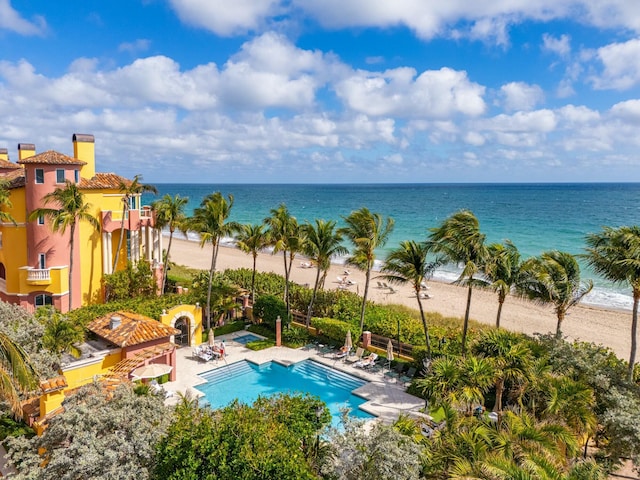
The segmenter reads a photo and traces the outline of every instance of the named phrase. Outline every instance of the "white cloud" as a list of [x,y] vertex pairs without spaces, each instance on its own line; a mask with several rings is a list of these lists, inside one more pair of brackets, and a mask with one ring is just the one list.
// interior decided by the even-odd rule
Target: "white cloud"
[[503,99],[504,106],[507,111],[527,110],[531,110],[544,101],[544,95],[542,89],[537,85],[532,85],[521,82],[512,82],[501,86],[500,92]]
[[11,5],[10,0],[0,0],[0,30],[8,30],[25,36],[42,35],[46,32],[46,22],[43,16],[35,16],[32,22],[23,18]]
[[610,111],[612,117],[636,124],[640,124],[640,99],[634,99],[614,104]]
[[597,50],[597,57],[604,66],[604,70],[601,75],[592,77],[591,80],[595,89],[613,89],[622,90],[630,88],[636,85],[640,82],[640,62],[637,61],[640,57],[640,38],[636,38],[623,43],[617,43],[608,45]]
[[571,39],[569,35],[563,34],[558,38],[555,37],[547,33],[543,34],[543,41],[542,50],[551,52],[563,58],[569,56],[571,49],[570,41]]
[[221,0],[169,0],[172,6],[182,20],[189,24],[204,28],[223,36],[228,36],[257,30],[265,21],[265,19],[279,12],[279,0],[235,0],[231,1]]
[[130,54],[135,54],[146,51],[150,48],[151,41],[147,39],[138,39],[132,42],[127,42],[121,43],[118,47],[118,51],[132,53]]
[[482,114],[486,107],[483,99],[484,87],[469,81],[466,72],[456,71],[448,68],[432,71],[425,71],[416,78],[416,71],[411,68],[398,68],[380,73],[361,71],[355,71],[349,76],[335,85],[336,94],[351,108],[369,115],[392,115],[402,117],[442,118],[458,113],[473,116]]

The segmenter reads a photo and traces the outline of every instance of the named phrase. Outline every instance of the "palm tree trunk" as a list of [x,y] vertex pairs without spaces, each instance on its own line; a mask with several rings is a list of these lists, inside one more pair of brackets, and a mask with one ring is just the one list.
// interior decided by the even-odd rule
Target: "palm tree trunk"
[[256,274],[257,256],[257,252],[253,252],[253,267],[251,285],[251,297],[252,305],[255,301],[255,282]]
[[326,279],[328,275],[329,270],[327,269],[325,270],[323,270],[323,274],[321,278],[319,286],[320,288],[324,289],[325,285]]
[[413,288],[416,292],[416,296],[418,303],[422,322],[426,340],[427,354],[428,359],[431,360],[432,356],[429,331],[428,326],[424,312],[422,303],[420,297],[420,291],[421,289],[419,284]]
[[284,269],[285,273],[285,280],[284,299],[286,306],[287,316],[289,316],[289,281],[287,263],[287,251],[283,250]]
[[496,328],[500,328],[501,313],[505,299],[504,295],[499,294],[499,305],[497,313],[496,322]]
[[123,241],[124,233],[125,216],[126,210],[126,202],[123,207],[122,214],[121,226],[119,240],[112,268],[112,272],[115,272],[117,264],[118,264],[119,256]]
[[215,270],[216,254],[215,247],[217,243],[213,242],[212,254],[212,258],[209,277],[207,297],[207,332],[211,325],[211,314],[210,309],[211,301],[212,283],[214,271]]
[[360,328],[360,335],[363,333],[364,323],[366,304],[368,293],[370,277],[371,276],[372,262],[368,262],[365,280],[365,284],[361,309]]
[[493,411],[497,413],[501,412],[502,406],[502,400],[504,389],[504,379],[499,377],[496,381],[495,388],[496,393],[495,394],[495,401]]
[[466,343],[468,328],[469,319],[470,313],[470,309],[472,294],[472,287],[470,282],[468,287],[468,291],[465,315],[463,327],[462,346],[462,356],[466,355]]
[[561,326],[565,316],[565,312],[561,310],[557,311],[557,322],[556,335],[555,333],[556,339],[560,339],[562,337]]
[[306,324],[307,330],[309,329],[313,308],[319,284],[321,267],[319,261],[318,263],[315,282],[311,300],[309,304],[308,309],[306,320]]
[[633,307],[632,316],[631,339],[631,345],[629,363],[628,377],[629,383],[633,381],[636,356],[637,344],[637,336],[638,314],[638,307],[640,300],[640,289],[634,289],[633,294]]
[[174,229],[170,229],[170,235],[168,244],[166,252],[166,256],[164,264],[162,280],[161,291],[162,296],[165,292],[165,286],[167,277],[167,273],[169,262],[169,258],[172,241],[173,233],[174,233]]
[[70,248],[70,257],[68,278],[69,286],[69,303],[68,308],[70,312],[73,307],[73,281],[74,259],[74,247],[75,225],[75,221],[70,224],[70,240],[69,244]]

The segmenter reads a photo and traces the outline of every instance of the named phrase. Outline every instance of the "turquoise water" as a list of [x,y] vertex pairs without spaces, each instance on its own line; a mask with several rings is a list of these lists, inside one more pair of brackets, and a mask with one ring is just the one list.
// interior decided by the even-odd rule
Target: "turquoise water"
[[196,388],[204,393],[206,402],[213,408],[224,407],[236,399],[246,404],[251,404],[260,396],[268,396],[278,393],[308,393],[318,397],[324,401],[331,412],[334,426],[339,424],[341,409],[348,408],[351,416],[364,419],[376,418],[358,407],[366,401],[350,392],[367,383],[351,375],[329,368],[311,359],[288,366],[274,362],[258,365],[243,360],[199,375],[208,382]]
[[[268,216],[271,209],[284,202],[295,217],[301,222],[322,218],[340,221],[352,211],[365,206],[371,210],[395,218],[395,229],[387,244],[378,254],[380,259],[403,240],[424,240],[432,229],[448,216],[460,209],[469,209],[479,218],[481,228],[490,243],[511,239],[525,257],[537,255],[548,250],[557,249],[576,254],[583,253],[585,234],[600,231],[602,226],[636,225],[640,218],[640,183],[623,184],[398,184],[352,185],[340,184],[324,185],[156,184],[160,195],[169,194],[189,197],[188,214],[199,204],[203,197],[216,191],[235,196],[231,219],[243,223],[258,223]],[[587,299],[588,303],[616,308],[631,308],[630,292],[596,277],[586,270],[582,276],[594,279],[596,287]],[[437,272],[435,279],[452,280],[456,277],[455,268],[449,267]],[[145,196],[144,203],[150,203],[155,197]]]
[[246,334],[233,338],[234,339],[232,340],[243,345],[245,345],[248,343],[256,341],[262,340],[262,338],[258,336],[251,334]]

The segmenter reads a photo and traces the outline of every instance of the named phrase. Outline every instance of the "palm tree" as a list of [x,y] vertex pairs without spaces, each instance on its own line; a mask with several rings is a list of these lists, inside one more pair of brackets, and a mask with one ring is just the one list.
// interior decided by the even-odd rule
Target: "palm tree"
[[150,192],[157,194],[157,189],[153,186],[140,183],[143,177],[139,174],[134,176],[134,180],[130,181],[125,179],[120,181],[117,189],[123,194],[122,201],[123,202],[120,233],[118,245],[113,263],[112,270],[115,271],[117,266],[124,236],[124,228],[126,217],[126,213],[131,207],[131,199],[144,192]]
[[425,335],[428,359],[431,360],[431,349],[429,331],[421,298],[421,293],[422,283],[431,276],[437,267],[441,264],[441,260],[437,259],[433,262],[427,262],[428,246],[424,243],[419,243],[415,241],[402,241],[398,249],[393,250],[387,257],[385,262],[382,268],[383,278],[392,283],[402,284],[410,283],[416,295]]
[[306,326],[309,328],[313,307],[319,286],[320,280],[321,272],[329,269],[332,257],[346,254],[349,251],[341,244],[342,236],[339,231],[336,231],[336,222],[316,219],[315,225],[308,223],[302,226],[306,240],[303,251],[316,263],[316,276],[312,296],[308,308],[306,320]]
[[521,262],[520,258],[520,254],[517,248],[514,244],[507,240],[504,244],[495,243],[488,246],[488,258],[483,270],[484,278],[488,285],[488,288],[497,292],[499,305],[496,318],[496,327],[500,329],[500,324],[502,308],[507,296],[516,285],[520,277]]
[[28,357],[27,353],[3,332],[0,332],[0,398],[9,403],[10,407],[16,418],[19,418],[22,414],[22,410],[20,400],[19,393],[31,391],[37,387],[37,375],[35,370]]
[[637,344],[638,308],[640,301],[640,226],[623,226],[616,229],[609,227],[604,227],[601,232],[588,235],[586,239],[587,248],[584,257],[591,268],[598,274],[615,283],[628,285],[632,288],[633,301],[631,334],[631,345],[629,361],[628,379],[632,382],[636,358]]
[[226,199],[220,192],[216,192],[205,197],[202,201],[199,207],[194,210],[194,215],[189,221],[189,229],[196,232],[200,235],[200,244],[201,248],[209,242],[212,246],[212,257],[208,283],[207,304],[207,328],[210,328],[211,314],[211,294],[213,278],[216,270],[216,265],[220,241],[225,237],[231,236],[238,226],[235,222],[227,222],[235,198],[230,193]]
[[266,233],[263,229],[265,225],[259,224],[242,224],[240,227],[236,236],[237,247],[244,252],[252,255],[253,261],[253,266],[251,284],[251,299],[253,303],[255,300],[255,288],[256,266],[258,253],[268,246],[268,238]]
[[184,223],[186,219],[184,209],[188,202],[188,197],[181,197],[177,194],[173,197],[166,193],[162,199],[153,202],[152,207],[156,214],[156,227],[161,229],[168,227],[170,233],[169,240],[165,255],[161,290],[161,294],[164,294],[166,281],[170,258],[170,253],[173,235],[176,229],[181,227]]
[[17,225],[15,220],[11,214],[5,211],[4,212],[4,208],[12,208],[12,203],[10,200],[10,193],[8,188],[6,182],[0,182],[0,222],[10,222],[15,225]]
[[362,301],[360,320],[360,333],[364,328],[364,320],[370,280],[375,258],[375,250],[385,245],[394,227],[394,220],[388,216],[385,220],[381,214],[371,212],[365,207],[351,213],[348,217],[342,217],[347,225],[339,230],[354,246],[351,256],[347,259],[347,263],[366,272],[364,291]]
[[301,237],[300,228],[296,218],[291,215],[285,204],[280,204],[278,208],[272,209],[270,212],[271,216],[264,219],[264,223],[268,228],[268,234],[269,244],[273,246],[273,255],[282,252],[283,256],[285,276],[285,285],[284,298],[288,315],[290,310],[289,295],[289,281],[291,269],[296,252],[302,248],[304,242]]
[[574,256],[567,252],[549,251],[528,260],[522,265],[523,275],[522,281],[518,289],[520,294],[536,302],[543,304],[554,304],[557,320],[556,337],[561,338],[561,329],[562,323],[569,308],[579,303],[583,297],[591,291],[593,287],[592,280],[582,284],[580,274],[580,268]]
[[498,413],[502,412],[502,402],[505,386],[508,383],[516,387],[529,378],[530,367],[529,360],[531,355],[530,350],[518,334],[502,330],[488,330],[481,335],[473,345],[472,350],[474,354],[484,356],[491,360],[494,370],[495,403],[492,410]]
[[462,264],[463,268],[461,273],[455,283],[468,286],[468,290],[462,338],[462,354],[466,354],[466,342],[473,286],[480,283],[474,276],[484,267],[488,255],[488,251],[485,242],[485,235],[480,232],[478,219],[469,210],[461,210],[444,220],[440,226],[432,229],[428,242],[430,250],[440,253],[451,263]]
[[98,231],[100,231],[100,222],[90,213],[91,205],[84,202],[84,196],[75,183],[66,181],[64,187],[59,187],[44,196],[43,199],[45,205],[52,203],[57,204],[60,208],[48,208],[46,207],[38,208],[31,212],[29,216],[29,221],[33,221],[42,216],[48,218],[51,222],[51,228],[54,233],[59,233],[64,234],[68,228],[70,233],[69,240],[69,271],[68,275],[69,289],[69,310],[72,310],[73,300],[73,283],[75,232],[78,221],[85,221],[89,223]]

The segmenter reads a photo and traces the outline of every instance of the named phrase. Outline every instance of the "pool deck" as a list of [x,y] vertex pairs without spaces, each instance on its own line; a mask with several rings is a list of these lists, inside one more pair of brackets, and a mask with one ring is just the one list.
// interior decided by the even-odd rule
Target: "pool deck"
[[[393,378],[385,377],[382,372],[374,372],[357,368],[340,360],[333,359],[330,355],[324,356],[316,349],[274,347],[258,351],[248,349],[232,339],[246,334],[248,332],[242,331],[227,335],[216,337],[216,343],[224,340],[227,357],[223,360],[205,362],[192,355],[192,347],[182,347],[177,350],[177,380],[163,385],[167,391],[198,396],[202,395],[195,387],[206,382],[198,375],[245,359],[257,364],[273,361],[287,365],[311,359],[369,382],[357,389],[353,393],[367,400],[361,408],[386,423],[393,422],[402,414],[418,417],[425,416],[418,411],[424,406],[424,400],[406,393],[404,384]],[[171,404],[177,402],[177,395],[167,398],[167,403]]]

